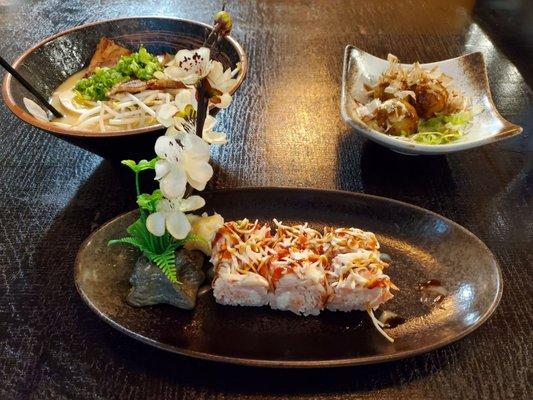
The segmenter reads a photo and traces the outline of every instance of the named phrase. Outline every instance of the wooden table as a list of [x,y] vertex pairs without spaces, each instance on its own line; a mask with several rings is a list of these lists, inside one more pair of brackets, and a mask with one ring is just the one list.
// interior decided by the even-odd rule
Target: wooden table
[[[290,1],[230,0],[227,5],[235,20],[234,36],[243,44],[250,58],[250,73],[231,107],[220,114],[220,125],[229,135],[230,143],[214,151],[215,174],[212,187],[273,185],[330,188],[363,192],[398,199],[430,209],[456,221],[478,235],[495,253],[503,269],[504,291],[502,302],[492,318],[476,332],[452,345],[415,358],[382,365],[328,370],[273,370],[238,367],[193,360],[161,352],[127,338],[102,322],[83,304],[73,285],[72,267],[77,248],[91,231],[117,214],[133,208],[131,179],[120,167],[19,122],[4,106],[0,111],[0,399],[82,398],[86,399],[135,398],[238,399],[303,398],[504,399],[531,398],[531,326],[532,140],[533,119],[531,90],[525,80],[531,78],[531,8],[525,2],[471,1]],[[478,50],[485,54],[494,101],[504,117],[524,127],[524,135],[482,148],[441,157],[410,157],[399,155],[364,140],[345,126],[338,111],[343,47],[350,43],[383,58],[391,51],[406,62],[439,60]],[[161,15],[183,17],[209,22],[220,1],[133,2],[127,1],[44,1],[0,0],[0,53],[10,59],[48,35],[85,22],[131,15]]]

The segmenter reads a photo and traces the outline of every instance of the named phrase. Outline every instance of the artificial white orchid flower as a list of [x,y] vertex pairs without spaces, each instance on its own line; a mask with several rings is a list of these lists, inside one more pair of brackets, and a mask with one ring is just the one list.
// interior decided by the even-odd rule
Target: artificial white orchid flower
[[222,63],[218,61],[212,61],[212,65],[207,78],[209,85],[216,93],[210,97],[210,101],[218,108],[227,108],[231,102],[232,98],[229,93],[236,85],[238,80],[233,77],[239,72],[239,67],[233,70],[229,68],[224,71]]
[[207,183],[213,174],[213,170],[209,163],[209,146],[205,141],[193,134],[177,131],[176,135],[170,136],[166,135],[158,138],[155,145],[155,152],[161,159],[155,164],[156,175],[155,179],[160,181],[160,188],[164,197],[170,199],[181,198],[185,192],[187,182],[196,190],[204,190]]
[[[175,119],[175,129],[170,128],[167,132],[167,135],[174,136],[179,131],[185,131],[192,134],[196,134],[196,120],[195,115],[198,105],[195,94],[195,90],[182,90],[176,96],[175,103],[179,110],[178,115]],[[203,139],[210,144],[225,144],[227,141],[225,132],[217,132],[213,130],[216,123],[216,119],[208,113],[203,126],[202,139]]]
[[[196,127],[195,122],[197,107],[197,102],[194,89],[189,89],[178,92],[173,103],[163,104],[156,113],[157,120],[167,128],[167,136],[174,137],[181,132],[187,132],[191,134],[196,134]],[[225,133],[213,131],[216,121],[214,117],[208,114],[205,119],[202,136],[205,141],[210,144],[225,144],[227,141]]]
[[197,102],[194,88],[190,89],[180,90],[172,102],[163,104],[156,113],[156,120],[167,128],[173,125],[174,121],[174,117],[183,114],[184,117],[194,117],[192,111],[197,111]]
[[180,240],[185,238],[191,230],[191,224],[184,212],[197,210],[205,205],[205,200],[199,196],[191,196],[185,199],[175,199],[171,201],[167,199],[163,199],[158,202],[156,206],[156,212],[149,215],[146,220],[146,226],[149,232],[158,237],[163,236],[166,230],[176,239]]
[[160,184],[160,189],[164,197],[171,199],[182,198],[185,193],[187,181],[187,176],[181,164],[183,149],[176,140],[162,136],[156,141],[155,148],[155,152],[161,159],[156,162],[155,167],[156,175],[154,179],[158,180]]
[[239,67],[235,68],[233,71],[229,68],[224,70],[222,63],[218,61],[212,61],[212,65],[207,78],[212,88],[216,89],[224,93],[229,92],[237,83],[237,79],[233,77],[238,73]]
[[[218,145],[227,143],[226,133],[222,132],[212,131],[216,123],[216,119],[212,115],[207,115],[204,123],[202,135],[203,140],[210,144],[216,144]],[[177,117],[174,121],[174,126],[169,127],[166,132],[166,135],[170,137],[175,137],[181,133],[186,132],[192,135],[196,134],[196,121],[186,117]]]
[[174,80],[179,81],[187,85],[193,85],[203,78],[208,75],[211,69],[212,62],[210,58],[210,49],[203,47],[195,50],[182,50],[178,51],[174,59],[168,63],[164,71],[164,74]]
[[[196,134],[196,122],[197,102],[194,90],[184,90],[177,93],[174,104],[180,110],[175,114],[173,119],[174,125],[169,127],[166,134],[167,136],[174,137],[182,132],[186,132],[190,134]],[[225,133],[213,131],[213,129],[216,123],[216,119],[208,113],[203,126],[202,138],[209,144],[224,144],[227,142]]]

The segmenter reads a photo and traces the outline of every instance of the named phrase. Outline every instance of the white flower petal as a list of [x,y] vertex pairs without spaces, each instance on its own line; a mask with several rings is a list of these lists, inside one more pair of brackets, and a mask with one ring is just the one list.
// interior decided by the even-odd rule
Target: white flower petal
[[203,181],[196,181],[192,179],[189,176],[188,181],[188,183],[195,189],[199,191],[203,191],[205,188],[207,184],[207,182]]
[[236,66],[236,68],[231,71],[231,77],[233,78],[238,74],[241,69],[241,62],[238,62]]
[[209,73],[211,68],[210,51],[208,48],[203,47],[195,50],[180,50],[176,55],[172,66],[165,69],[165,73],[172,78],[180,81],[188,85],[192,85],[204,77]]
[[213,61],[212,62],[211,69],[209,73],[208,78],[211,84],[215,83],[219,81],[223,78],[223,66],[221,62],[215,60]]
[[184,78],[188,76],[193,76],[192,74],[188,73],[182,69],[177,66],[173,65],[169,66],[164,70],[164,74],[170,78],[177,81],[181,81],[185,83],[183,79]]
[[213,174],[213,170],[210,164],[203,162],[198,162],[192,161],[187,165],[187,169],[188,181],[191,186],[199,191],[204,190],[207,183],[211,178]]
[[208,78],[211,87],[218,90],[224,94],[229,92],[237,84],[237,80],[233,78],[233,71],[229,68],[224,71],[223,66],[220,62],[216,61],[212,62],[211,70],[207,78]]
[[159,109],[156,114],[156,119],[162,124],[166,127],[168,127],[172,125],[173,121],[173,116],[179,111],[178,109],[174,104],[170,103],[169,104],[165,103]]
[[165,218],[164,214],[160,212],[156,212],[149,215],[146,220],[146,226],[149,232],[158,237],[163,236],[165,232]]
[[184,213],[180,211],[175,211],[168,214],[166,220],[166,227],[168,231],[174,238],[179,240],[183,239],[187,236],[191,229],[191,225],[189,221]]
[[232,70],[229,68],[224,71],[223,76],[224,81],[226,82],[232,78]]
[[172,138],[176,138],[178,134],[181,132],[177,129],[181,129],[181,125],[178,124],[177,119],[179,122],[180,118],[178,118],[174,121],[178,128],[175,125],[169,126],[165,134],[167,136]]
[[181,138],[181,142],[185,148],[185,152],[193,158],[200,158],[204,159],[207,155],[207,159],[209,159],[209,145],[205,141],[194,134],[186,134]]
[[187,105],[191,105],[195,111],[197,108],[197,102],[195,92],[197,91],[193,88],[194,89],[187,89],[181,90],[176,94],[175,99],[175,103],[178,109],[181,111],[185,109]]
[[184,170],[177,166],[173,166],[169,173],[166,174],[160,181],[160,189],[165,198],[171,199],[182,198],[186,190],[187,176]]
[[190,196],[188,198],[180,200],[179,209],[183,212],[193,211],[202,208],[206,203],[205,201],[201,196],[196,195]]
[[219,102],[217,103],[213,103],[216,108],[222,109],[226,108],[230,105],[232,98],[232,96],[228,93],[223,93],[222,95],[218,96]]
[[216,118],[211,115],[208,114],[206,117],[204,124],[204,128],[203,126],[204,131],[208,130],[212,130],[216,123]]
[[163,159],[164,160],[158,160],[155,165],[155,172],[156,174],[154,180],[159,180],[165,176],[170,170],[170,166],[168,161]]
[[201,61],[197,66],[197,72],[202,78],[208,75],[212,67],[212,63],[210,55],[210,49],[205,47],[202,47],[195,51],[195,55],[197,55],[201,57]]
[[178,146],[176,142],[173,138],[166,136],[160,136],[156,141],[154,148],[155,152],[159,157],[163,159],[167,159],[172,158],[172,160],[168,160],[174,162],[174,157],[177,150],[179,152]]
[[166,214],[173,211],[173,209],[171,203],[168,199],[162,199],[158,201],[156,205],[156,211],[161,213]]
[[204,131],[203,134],[202,138],[207,142],[211,144],[215,144],[218,145],[227,143],[227,141],[226,134],[222,132],[208,131]]

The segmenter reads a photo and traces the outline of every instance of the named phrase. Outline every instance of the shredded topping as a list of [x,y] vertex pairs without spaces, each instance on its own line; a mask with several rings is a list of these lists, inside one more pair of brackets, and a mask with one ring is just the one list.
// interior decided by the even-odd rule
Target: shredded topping
[[226,266],[231,272],[242,274],[253,272],[265,277],[269,276],[267,272],[269,257],[273,252],[268,246],[271,236],[270,227],[266,224],[261,226],[257,220],[252,223],[247,219],[237,221],[231,221],[225,224],[217,233],[213,241],[213,248],[211,260],[216,270]]
[[383,270],[389,265],[380,259],[378,251],[371,251],[359,249],[352,253],[339,254],[334,258],[329,272],[330,278],[333,282],[332,287],[346,283],[353,287],[357,286],[371,289],[377,287],[397,289],[388,276],[383,274]]

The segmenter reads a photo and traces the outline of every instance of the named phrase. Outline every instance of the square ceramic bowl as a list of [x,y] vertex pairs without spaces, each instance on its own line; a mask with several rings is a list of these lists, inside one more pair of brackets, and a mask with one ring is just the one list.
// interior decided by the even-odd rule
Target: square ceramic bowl
[[[483,54],[477,52],[442,61],[420,65],[427,70],[438,66],[442,72],[453,78],[454,84],[465,95],[471,100],[471,104],[481,110],[475,116],[467,133],[460,139],[451,143],[439,145],[420,144],[379,132],[369,127],[360,119],[355,110],[357,93],[364,83],[374,84],[382,72],[388,68],[388,61],[369,54],[353,46],[347,46],[345,50],[342,84],[341,103],[341,112],[345,121],[362,135],[375,142],[385,146],[397,152],[411,155],[428,154],[442,154],[469,149],[504,139],[522,133],[522,128],[509,122],[502,117],[496,109],[491,96]],[[405,68],[411,65],[402,64]]]

